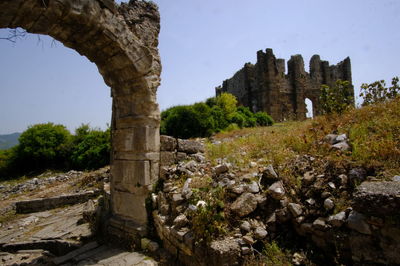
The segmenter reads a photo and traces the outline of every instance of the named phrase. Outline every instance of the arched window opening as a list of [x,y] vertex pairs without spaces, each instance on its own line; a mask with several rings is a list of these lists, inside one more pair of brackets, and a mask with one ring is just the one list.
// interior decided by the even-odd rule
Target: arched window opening
[[306,110],[306,118],[313,118],[314,116],[313,109],[313,105],[312,101],[308,98],[305,98]]

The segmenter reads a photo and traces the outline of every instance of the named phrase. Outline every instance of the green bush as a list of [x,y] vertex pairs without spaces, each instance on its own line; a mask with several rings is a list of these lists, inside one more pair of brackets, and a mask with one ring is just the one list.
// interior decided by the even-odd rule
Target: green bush
[[223,109],[216,105],[214,106],[213,106],[211,110],[211,114],[213,118],[214,122],[214,127],[212,131],[215,132],[219,132],[223,130],[230,125],[228,120],[226,120],[226,116]]
[[331,114],[336,113],[340,114],[352,107],[354,107],[354,99],[352,95],[352,88],[350,82],[347,81],[337,80],[334,86],[330,87],[326,85],[322,85],[321,90],[320,100],[322,112],[325,114]]
[[96,129],[91,129],[86,123],[75,130],[75,135],[71,135],[69,131],[62,125],[56,125],[52,123],[37,124],[30,127],[22,133],[19,139],[19,144],[11,149],[0,151],[0,179],[9,179],[17,176],[37,173],[49,169],[65,170],[72,169],[94,169],[102,167],[109,164],[110,156],[110,129],[103,131]]
[[254,112],[253,114],[248,107],[241,106],[237,108],[237,112],[243,116],[245,118],[244,127],[253,127],[257,126],[257,120],[254,116]]
[[68,157],[68,149],[71,139],[71,133],[62,125],[56,125],[52,123],[47,123],[45,124],[38,124],[31,126],[25,131],[21,135],[19,138],[19,143],[13,150],[11,157],[13,161],[11,164],[18,165],[18,169],[15,169],[15,172],[35,172],[50,168],[63,168]]
[[394,77],[391,82],[392,86],[387,88],[384,80],[374,82],[370,84],[363,83],[361,86],[361,90],[360,97],[363,97],[364,103],[363,101],[363,106],[369,105],[375,103],[384,102],[388,100],[394,99],[400,95],[400,86],[398,85],[399,79],[398,77]]
[[271,126],[274,122],[271,116],[264,112],[258,112],[254,114],[254,116],[256,120],[258,126]]
[[13,153],[14,149],[12,147],[11,149],[5,150],[0,150],[0,179],[3,179],[10,175],[11,165]]
[[77,169],[96,169],[107,165],[110,161],[110,151],[111,147],[110,142],[110,129],[105,130],[107,131],[102,131],[98,129],[90,129],[89,124],[84,124],[75,130],[75,136],[73,136],[73,144],[71,150],[70,160],[72,168]]
[[191,105],[171,107],[161,113],[161,123],[160,130],[161,134],[169,135],[181,138],[202,137],[207,137],[214,133],[238,128],[260,126],[266,126],[274,124],[272,118],[262,111],[256,114],[252,113],[249,108],[241,106],[237,108],[237,99],[231,94],[223,93],[219,96],[207,99],[205,103],[198,103]]
[[241,128],[245,127],[247,119],[247,118],[243,113],[239,112],[235,112],[235,113],[231,119],[231,122],[235,124],[240,128]]
[[213,133],[214,125],[214,121],[212,116],[210,107],[204,103],[199,103],[189,106],[177,106],[170,108],[162,113],[161,134],[171,135],[172,136],[181,138],[200,137],[208,136]]

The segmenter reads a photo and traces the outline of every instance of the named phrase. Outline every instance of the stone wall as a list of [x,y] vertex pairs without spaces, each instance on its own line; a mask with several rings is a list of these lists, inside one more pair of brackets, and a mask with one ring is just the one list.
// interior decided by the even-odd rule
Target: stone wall
[[[294,265],[329,265],[333,264],[348,265],[400,265],[400,219],[398,212],[400,205],[400,176],[393,177],[393,181],[379,181],[361,167],[333,165],[324,159],[305,155],[298,156],[284,165],[275,167],[263,161],[250,162],[248,167],[225,162],[222,158],[215,167],[201,152],[202,142],[186,141],[188,147],[200,147],[178,156],[176,155],[188,148],[179,148],[180,141],[171,137],[161,136],[162,153],[165,157],[161,160],[162,168],[161,181],[152,195],[153,220],[157,235],[162,242],[162,247],[168,251],[179,265],[243,265],[247,262],[255,263],[254,256],[263,250],[265,244],[280,239],[287,243],[291,243],[292,261]],[[200,241],[203,235],[196,234],[193,218],[198,210],[210,204],[209,198],[199,198],[198,190],[206,183],[208,188],[220,188],[224,190],[224,212],[226,220],[224,233],[205,242]],[[347,136],[330,134],[323,139],[332,147],[332,152],[344,151],[349,148]],[[279,173],[289,168],[293,170],[298,177],[296,184]],[[209,224],[215,226],[210,215]],[[218,194],[209,194],[216,198]]]
[[[172,261],[177,261],[179,265],[239,265],[240,261],[240,247],[236,239],[231,237],[215,240],[206,245],[197,243],[193,231],[185,226],[185,205],[187,205],[187,196],[181,188],[175,187],[168,180],[177,172],[186,174],[189,176],[193,175],[192,171],[197,170],[198,166],[205,162],[204,150],[204,145],[203,140],[188,140],[178,139],[168,136],[161,136],[161,157],[160,161],[161,167],[160,174],[160,178],[163,182],[162,190],[152,195],[153,205],[153,221],[157,235],[162,242],[162,246],[172,257]],[[178,221],[181,217],[182,221]]]
[[[301,55],[294,55],[288,62],[288,73],[285,72],[285,63],[284,59],[277,59],[273,53],[272,49],[266,49],[266,52],[260,51],[257,52],[257,62],[255,65],[248,63],[231,78],[224,81],[222,85],[216,88],[216,94],[218,95],[224,92],[229,92],[236,96],[240,104],[247,106],[254,112],[260,111],[264,111],[271,115],[276,121],[283,121],[287,119],[305,119],[307,111],[304,99],[309,98],[313,104],[313,115],[320,114],[319,97],[322,83],[331,86],[339,79],[348,81],[352,83],[350,58],[348,57],[343,61],[335,65],[329,65],[329,62],[321,60],[319,55],[314,55],[310,61],[310,71],[308,74],[304,68],[304,62]],[[354,98],[353,88],[349,93]]]

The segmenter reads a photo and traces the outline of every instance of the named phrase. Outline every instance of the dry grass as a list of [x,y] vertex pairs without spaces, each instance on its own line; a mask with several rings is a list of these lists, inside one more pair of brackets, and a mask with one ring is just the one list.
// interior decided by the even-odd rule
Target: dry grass
[[[388,177],[400,173],[400,98],[389,102],[365,107],[353,110],[341,115],[323,116],[301,122],[287,122],[268,127],[244,129],[216,135],[215,139],[222,141],[221,145],[208,143],[207,156],[216,164],[218,158],[225,158],[230,162],[234,163],[241,167],[245,167],[251,161],[260,161],[278,166],[292,159],[299,154],[309,154],[338,163],[344,162],[371,168],[383,177]],[[352,148],[352,152],[335,152],[330,149],[330,145],[323,142],[323,137],[330,133],[347,134]]]
[[208,144],[207,155],[214,163],[220,158],[225,158],[230,162],[234,163],[240,166],[246,166],[252,161],[261,161],[278,165],[287,160],[293,158],[296,154],[295,150],[300,148],[304,149],[308,144],[302,141],[302,136],[298,134],[298,129],[307,127],[312,122],[306,121],[304,122],[291,122],[276,124],[270,127],[249,128],[241,130],[237,130],[227,133],[221,133],[215,136],[216,139],[222,139],[223,143],[218,145]]

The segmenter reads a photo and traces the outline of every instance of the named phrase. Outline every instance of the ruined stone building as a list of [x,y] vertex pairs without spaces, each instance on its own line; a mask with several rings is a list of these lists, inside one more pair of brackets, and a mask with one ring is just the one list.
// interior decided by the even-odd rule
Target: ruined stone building
[[[235,73],[233,77],[224,81],[222,85],[216,88],[216,94],[218,95],[224,92],[231,93],[237,97],[239,104],[249,107],[253,112],[264,111],[271,115],[275,121],[283,121],[289,119],[305,119],[307,111],[305,100],[307,98],[311,100],[313,108],[313,116],[317,115],[321,113],[321,109],[319,99],[322,83],[331,86],[339,79],[348,81],[352,84],[350,57],[348,57],[336,65],[329,65],[329,61],[322,61],[319,55],[312,56],[310,63],[310,71],[308,74],[304,68],[304,62],[301,55],[294,55],[288,62],[288,72],[285,71],[285,59],[276,59],[271,48],[265,51],[257,51],[257,64],[246,63],[242,69]],[[347,92],[354,97],[353,84],[351,86],[351,91]]]

